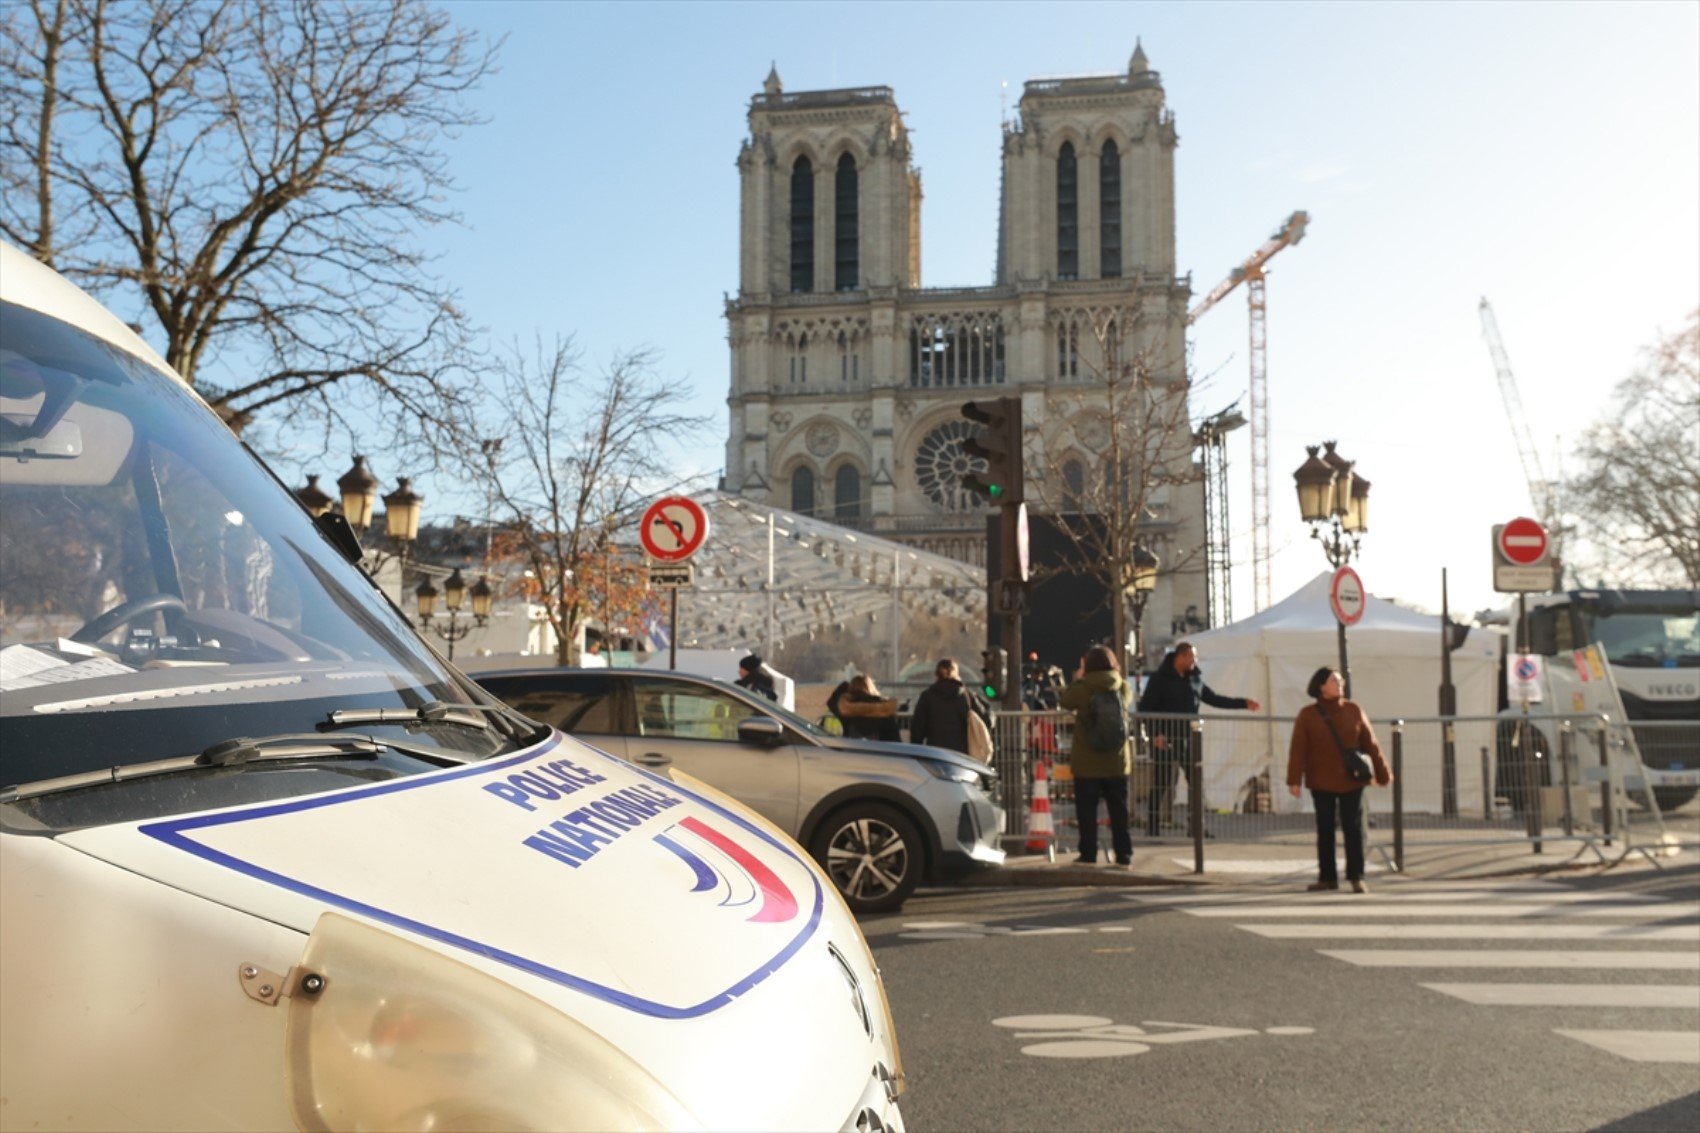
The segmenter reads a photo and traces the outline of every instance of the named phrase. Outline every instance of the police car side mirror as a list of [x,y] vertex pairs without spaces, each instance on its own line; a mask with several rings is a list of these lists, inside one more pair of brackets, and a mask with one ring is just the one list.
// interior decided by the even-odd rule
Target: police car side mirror
[[753,716],[740,721],[738,728],[738,735],[741,742],[758,746],[776,746],[784,740],[784,728],[776,719],[764,716]]

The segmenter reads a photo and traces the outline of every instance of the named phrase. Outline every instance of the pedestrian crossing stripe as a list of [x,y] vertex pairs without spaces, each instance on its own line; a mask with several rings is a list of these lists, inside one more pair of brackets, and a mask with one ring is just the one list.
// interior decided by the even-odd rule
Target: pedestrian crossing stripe
[[1585,1043],[1631,1061],[1700,1065],[1700,1036],[1693,1032],[1677,1031],[1641,1031],[1577,1030],[1559,1029],[1556,1033]]
[[[1360,967],[1546,971],[1697,972],[1700,962],[1700,902],[1672,901],[1642,895],[1593,892],[1539,881],[1490,884],[1464,882],[1414,883],[1398,879],[1378,885],[1375,900],[1348,893],[1295,894],[1290,891],[1122,895],[1145,906],[1174,909],[1205,918],[1236,917],[1238,929],[1268,938],[1335,940],[1586,940],[1601,947],[1580,949],[1450,948],[1318,948],[1318,954]],[[1517,1008],[1622,1008],[1655,1010],[1662,1021],[1672,1012],[1700,1012],[1700,983],[1636,983],[1422,982],[1419,986],[1474,1006]],[[1700,1030],[1583,1030],[1554,1028],[1554,1033],[1626,1061],[1700,1065]],[[1610,947],[1639,942],[1675,943],[1687,947],[1661,950]]]
[[1422,983],[1421,986],[1476,1005],[1495,1006],[1632,1007],[1689,1009],[1700,1010],[1700,985],[1608,984],[1470,983]]
[[1700,924],[1681,925],[1561,924],[1546,923],[1501,925],[1473,924],[1242,924],[1237,926],[1244,931],[1267,938],[1320,939],[1459,940],[1463,939],[1552,940],[1671,941],[1700,944]]
[[1368,903],[1356,901],[1320,901],[1276,905],[1183,907],[1188,914],[1200,917],[1241,917],[1274,918],[1297,917],[1487,917],[1530,918],[1577,916],[1664,920],[1700,916],[1700,902],[1595,901],[1591,902],[1495,904],[1491,903]]
[[1483,949],[1455,950],[1429,949],[1406,950],[1386,949],[1320,950],[1321,954],[1361,967],[1419,967],[1603,969],[1644,969],[1700,971],[1700,952],[1676,951],[1579,950]]

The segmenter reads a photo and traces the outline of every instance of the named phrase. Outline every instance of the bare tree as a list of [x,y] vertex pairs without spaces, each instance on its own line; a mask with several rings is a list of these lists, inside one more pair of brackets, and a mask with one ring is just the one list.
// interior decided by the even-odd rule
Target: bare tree
[[1566,485],[1581,530],[1594,554],[1600,579],[1609,584],[1700,585],[1700,401],[1700,312],[1689,316],[1687,326],[1645,349],[1641,367],[1617,384],[1608,414],[1585,433],[1578,451],[1582,469]]
[[617,545],[633,524],[632,512],[652,484],[669,477],[666,445],[699,434],[708,420],[682,411],[692,394],[688,383],[656,374],[657,357],[647,349],[621,353],[593,377],[584,372],[581,354],[568,337],[547,346],[539,339],[530,358],[517,343],[496,366],[503,443],[470,446],[465,459],[473,483],[488,493],[497,521],[506,527],[509,548],[532,574],[537,597],[556,636],[558,663],[575,662],[578,630],[602,608],[628,610],[631,560]]
[[149,325],[164,356],[237,429],[259,416],[277,428],[334,428],[375,411],[405,422],[404,438],[418,441],[451,412],[466,379],[471,327],[417,245],[419,231],[456,218],[443,202],[451,188],[441,140],[479,120],[462,99],[491,70],[492,55],[440,13],[415,0],[22,0],[0,11],[0,233]]
[[1128,641],[1135,577],[1144,555],[1156,555],[1164,575],[1182,571],[1199,556],[1200,548],[1179,537],[1181,515],[1170,507],[1169,490],[1200,479],[1191,455],[1193,446],[1184,353],[1162,341],[1163,321],[1148,320],[1139,308],[1126,304],[1060,310],[1054,315],[1053,330],[1064,385],[1052,395],[1046,423],[1056,422],[1043,439],[1044,456],[1035,494],[1043,510],[1053,513],[1077,552],[1074,564],[1051,572],[1090,576],[1103,584],[1111,610],[1114,639],[1119,648]]

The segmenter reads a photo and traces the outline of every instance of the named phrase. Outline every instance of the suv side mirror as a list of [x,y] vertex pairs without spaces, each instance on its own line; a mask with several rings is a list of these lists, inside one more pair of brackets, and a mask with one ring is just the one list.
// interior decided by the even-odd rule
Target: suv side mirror
[[784,729],[780,722],[768,716],[753,716],[740,721],[738,728],[738,735],[740,742],[761,746],[777,746],[784,740]]

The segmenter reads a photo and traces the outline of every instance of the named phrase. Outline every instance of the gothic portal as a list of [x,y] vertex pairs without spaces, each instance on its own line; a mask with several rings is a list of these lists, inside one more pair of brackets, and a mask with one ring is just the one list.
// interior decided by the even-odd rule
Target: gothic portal
[[[731,351],[730,419],[724,488],[751,500],[836,522],[981,565],[985,560],[986,509],[960,482],[971,465],[961,446],[971,427],[959,412],[964,401],[1008,395],[1023,399],[1029,507],[1058,510],[1101,470],[1109,443],[1101,379],[1117,350],[1136,349],[1148,368],[1155,398],[1178,400],[1184,427],[1187,381],[1185,331],[1190,282],[1175,271],[1174,124],[1157,74],[1137,45],[1125,74],[1027,81],[1014,119],[1005,123],[995,278],[990,286],[926,288],[921,281],[921,180],[893,91],[888,86],[786,93],[775,68],[748,110],[749,135],[740,149],[741,223],[739,291],[726,305]],[[1204,609],[1202,483],[1175,475],[1149,499],[1141,521],[1178,569],[1165,573],[1146,613],[1148,630],[1166,630],[1189,606]],[[1193,468],[1189,429],[1148,457]]]

